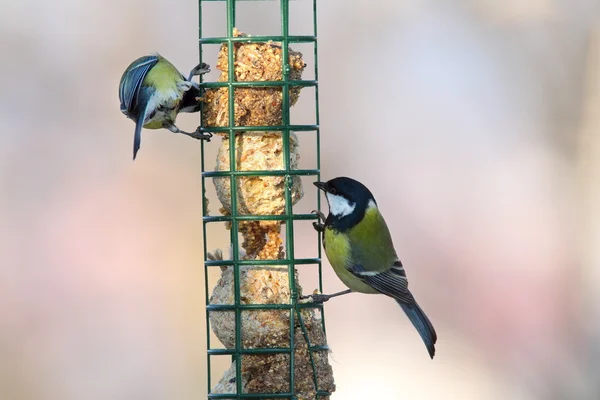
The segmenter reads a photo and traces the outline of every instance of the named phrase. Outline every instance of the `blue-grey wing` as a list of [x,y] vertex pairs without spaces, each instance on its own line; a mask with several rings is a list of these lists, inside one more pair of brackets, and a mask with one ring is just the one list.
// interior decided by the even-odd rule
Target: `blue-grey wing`
[[141,85],[149,70],[157,64],[159,60],[158,55],[149,55],[137,59],[128,67],[121,78],[119,90],[120,106],[122,112],[126,114],[132,114],[137,105],[137,99]]
[[402,303],[411,304],[415,303],[415,299],[408,289],[408,281],[402,263],[398,260],[388,270],[381,272],[366,271],[361,265],[355,265],[352,269],[352,273],[374,289],[397,300]]

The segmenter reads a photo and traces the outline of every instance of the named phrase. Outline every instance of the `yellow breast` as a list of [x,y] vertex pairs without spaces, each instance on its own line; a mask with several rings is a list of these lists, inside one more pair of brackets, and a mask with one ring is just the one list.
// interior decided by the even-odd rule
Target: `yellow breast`
[[327,227],[324,232],[325,250],[326,254],[329,261],[337,275],[347,287],[356,292],[367,293],[379,293],[364,283],[347,269],[347,266],[351,266],[352,262],[351,255],[351,244],[348,235],[341,233]]
[[344,268],[350,257],[350,245],[348,236],[340,233],[329,228],[327,228],[324,233],[325,251],[329,261],[336,270],[339,268]]

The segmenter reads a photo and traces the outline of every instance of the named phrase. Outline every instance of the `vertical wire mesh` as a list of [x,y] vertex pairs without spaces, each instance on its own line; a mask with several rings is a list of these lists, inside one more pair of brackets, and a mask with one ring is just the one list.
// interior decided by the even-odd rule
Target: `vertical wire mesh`
[[[297,259],[294,252],[294,221],[307,220],[317,220],[315,214],[294,214],[291,190],[294,176],[312,176],[320,181],[320,146],[317,41],[317,0],[297,0],[312,2],[313,20],[313,35],[289,35],[290,0],[279,0],[281,17],[281,35],[271,36],[233,37],[236,24],[236,1],[250,2],[255,0],[199,0],[199,61],[203,62],[203,45],[208,44],[223,44],[227,46],[228,78],[226,82],[200,82],[203,88],[228,87],[229,122],[227,127],[203,127],[202,131],[225,133],[229,138],[229,171],[206,171],[205,146],[213,144],[201,141],[202,194],[206,198],[206,178],[229,177],[231,192],[231,216],[207,216],[207,207],[203,206],[203,241],[206,313],[208,399],[245,399],[276,398],[297,399],[294,393],[294,374],[295,352],[294,334],[296,323],[301,327],[309,349],[317,398],[329,396],[329,392],[319,390],[316,369],[312,355],[313,351],[328,351],[327,346],[311,346],[300,311],[304,308],[318,308],[323,316],[322,305],[299,303],[294,273],[296,265],[317,265],[319,290],[322,291],[321,248],[321,237],[315,233],[318,241],[317,257]],[[242,393],[242,379],[236,379],[236,394],[211,394],[211,356],[222,355],[231,355],[235,363],[236,377],[242,377],[242,355],[247,354],[289,354],[289,393]],[[262,266],[280,265],[287,266],[291,296],[290,304],[242,304],[240,296],[240,266]],[[263,42],[280,42],[282,47],[282,81],[237,82],[235,78],[234,43]],[[234,89],[242,87],[282,87],[282,126],[235,126]],[[259,171],[236,171],[236,133],[252,131],[282,132],[284,166],[282,170]],[[241,312],[252,310],[288,310],[290,314],[290,335],[289,348],[269,348],[243,349],[242,344]],[[237,179],[252,176],[283,176],[285,180],[285,211],[283,215],[242,215],[238,214]],[[240,221],[266,221],[285,220],[286,257],[278,260],[240,260],[238,228]],[[315,132],[317,169],[292,169],[290,165],[290,132],[311,132]],[[233,311],[235,315],[235,349],[213,349],[211,345],[209,316],[212,311]],[[296,87],[315,87],[315,124],[291,125],[289,89]],[[234,304],[222,305],[210,304],[209,267],[232,266],[234,274]],[[312,43],[314,47],[314,80],[289,80],[289,47],[290,43]],[[231,225],[230,237],[232,252],[232,260],[207,260],[207,224],[228,221]],[[203,37],[203,5],[207,2],[226,2],[227,37]],[[317,193],[316,208],[320,210],[320,198]],[[321,317],[322,328],[325,332],[325,318]]]

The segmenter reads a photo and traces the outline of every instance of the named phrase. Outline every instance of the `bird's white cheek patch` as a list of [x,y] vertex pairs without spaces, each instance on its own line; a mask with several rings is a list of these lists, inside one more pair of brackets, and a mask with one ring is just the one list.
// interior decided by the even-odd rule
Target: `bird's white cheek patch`
[[333,215],[339,218],[349,215],[354,211],[355,207],[355,203],[350,202],[342,196],[334,195],[330,193],[326,194],[329,205],[330,211]]

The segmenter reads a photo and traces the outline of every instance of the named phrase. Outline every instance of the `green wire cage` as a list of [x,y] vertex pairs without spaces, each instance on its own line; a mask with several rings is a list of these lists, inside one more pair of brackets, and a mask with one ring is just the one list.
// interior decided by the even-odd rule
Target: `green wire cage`
[[[241,36],[236,29],[236,0],[199,0],[199,40],[200,62],[209,61],[203,59],[205,45],[220,45],[220,62],[210,67],[221,69],[222,73],[218,81],[201,82],[205,97],[202,113],[202,131],[221,135],[228,147],[222,149],[227,169],[207,170],[205,146],[217,146],[216,141],[206,144],[202,141],[202,189],[205,197],[209,178],[227,188],[229,197],[228,212],[217,216],[209,216],[205,202],[203,217],[207,334],[208,399],[328,399],[334,388],[331,372],[327,359],[328,349],[325,338],[325,326],[321,305],[299,301],[296,266],[317,267],[319,290],[322,290],[320,236],[314,233],[318,246],[314,257],[296,259],[294,249],[294,221],[316,220],[316,215],[309,213],[294,213],[293,205],[297,198],[297,186],[301,175],[320,179],[317,46],[317,0],[291,0],[295,2],[309,2],[312,9],[312,35],[290,35],[290,0],[278,0],[282,31],[276,36]],[[251,303],[245,297],[243,280],[250,268],[278,268],[274,274],[284,271],[287,278],[286,301],[277,302]],[[255,170],[240,167],[240,136],[251,135],[275,135],[275,142],[280,140],[282,161],[280,168]],[[239,249],[247,242],[241,243],[238,233],[248,224],[266,224],[270,221],[277,224],[286,243],[277,257],[249,257]],[[240,192],[244,190],[240,182],[253,179],[279,179],[282,202],[281,209],[273,213],[240,211]],[[279,323],[285,321],[285,329],[277,331],[286,333],[288,346],[281,346],[282,341],[274,340],[275,346],[262,345],[260,340],[245,346],[244,314],[253,312],[273,313]],[[280,79],[241,79],[237,70],[241,64],[237,53],[246,45],[253,45],[252,50],[264,50],[277,60]],[[273,104],[262,105],[262,109],[277,108],[276,117],[267,123],[237,121],[242,89],[256,90],[260,99],[273,98]],[[227,36],[215,37],[203,37],[203,5],[216,2],[225,3]],[[216,223],[226,223],[230,232],[231,259],[210,257],[207,242],[207,225]],[[314,87],[315,124],[290,124],[290,109],[302,88]],[[301,80],[290,61],[297,54],[289,47],[300,43],[312,45],[314,50],[314,80]],[[316,169],[297,169],[292,160],[296,131],[302,140],[316,139]],[[223,275],[228,271],[231,275],[230,287],[233,297],[230,303],[210,301],[212,289],[209,284],[209,270],[220,267]],[[216,348],[211,337],[211,319],[215,313],[234,315],[228,326],[231,339],[223,348]],[[222,376],[218,391],[212,387],[211,357],[226,355],[233,357],[229,375]],[[211,123],[207,109],[218,103],[224,108],[217,113],[222,123]],[[300,382],[299,369],[310,375],[310,382]],[[320,209],[320,200],[317,194],[313,208]],[[252,63],[261,63],[260,59],[253,59]],[[212,95],[212,104],[206,101]],[[242,0],[249,4],[255,0]],[[266,235],[263,230],[257,236]],[[299,365],[306,360],[308,365]]]

